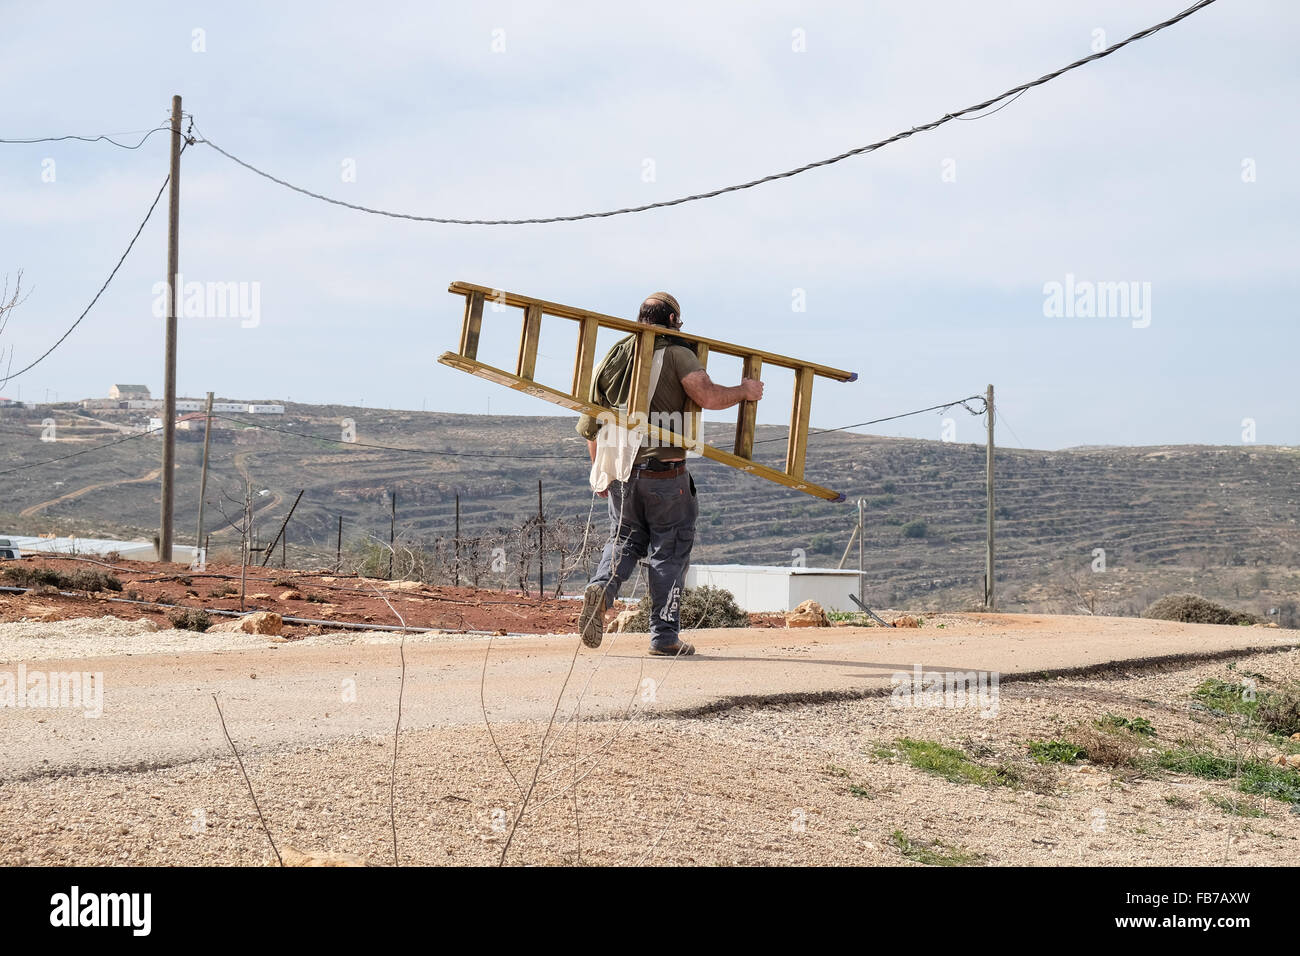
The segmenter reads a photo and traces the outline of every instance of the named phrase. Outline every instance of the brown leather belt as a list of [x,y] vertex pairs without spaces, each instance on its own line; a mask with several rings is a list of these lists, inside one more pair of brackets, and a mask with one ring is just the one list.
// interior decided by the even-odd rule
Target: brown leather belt
[[678,477],[686,473],[687,469],[684,461],[673,468],[662,470],[652,470],[644,465],[637,465],[634,469],[636,477],[654,479],[665,479]]

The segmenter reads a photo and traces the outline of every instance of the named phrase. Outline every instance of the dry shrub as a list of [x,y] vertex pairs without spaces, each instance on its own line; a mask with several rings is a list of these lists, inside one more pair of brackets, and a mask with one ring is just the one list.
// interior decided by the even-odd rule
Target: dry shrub
[[1142,742],[1127,731],[1108,732],[1086,724],[1073,729],[1068,736],[1069,741],[1085,752],[1088,759],[1094,764],[1114,768],[1128,768],[1137,767]]
[[[707,585],[683,591],[680,610],[680,626],[683,631],[698,628],[749,627],[750,623],[749,615],[737,605],[734,596],[726,589]],[[625,627],[628,632],[643,633],[649,631],[650,598],[647,594],[640,602],[635,613]]]
[[1185,594],[1167,596],[1156,601],[1141,615],[1146,618],[1176,621],[1186,623],[1204,623],[1230,625],[1253,624],[1258,620],[1254,615],[1233,610],[1196,595]]
[[1256,718],[1265,729],[1272,733],[1289,736],[1300,731],[1300,695],[1293,691],[1282,692],[1260,695],[1256,712]]

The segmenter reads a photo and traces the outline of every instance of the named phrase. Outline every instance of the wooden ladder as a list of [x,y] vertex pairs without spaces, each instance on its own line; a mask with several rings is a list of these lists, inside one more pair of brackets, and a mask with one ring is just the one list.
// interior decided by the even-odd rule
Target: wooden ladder
[[[611,415],[610,410],[588,401],[596,361],[597,335],[601,328],[637,335],[633,358],[633,376],[624,425],[643,431],[662,445],[688,448],[708,458],[802,492],[830,501],[844,501],[845,495],[804,480],[813,381],[816,375],[842,382],[856,381],[856,373],[674,330],[668,330],[591,311],[464,282],[452,282],[448,291],[465,298],[459,350],[441,354],[439,363],[594,417]],[[694,343],[699,362],[706,367],[711,353],[740,357],[745,378],[759,378],[764,364],[794,371],[794,385],[784,469],[780,470],[752,461],[758,402],[744,401],[739,404],[733,448],[729,451],[703,443],[699,407],[690,401],[680,433],[656,424],[649,411],[649,380],[656,336],[665,334]],[[578,332],[571,391],[565,392],[534,381],[543,315],[577,321]],[[477,360],[485,301],[523,311],[519,348],[513,373]]]

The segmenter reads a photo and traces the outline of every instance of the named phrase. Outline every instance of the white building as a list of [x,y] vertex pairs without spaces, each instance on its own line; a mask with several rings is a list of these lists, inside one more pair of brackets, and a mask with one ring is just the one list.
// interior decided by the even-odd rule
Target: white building
[[285,410],[283,405],[277,404],[248,404],[247,411],[254,414],[284,414]]
[[848,595],[858,590],[858,571],[850,570],[732,564],[728,565],[692,565],[687,572],[685,583],[688,589],[707,585],[723,588],[732,593],[740,607],[749,612],[781,612],[792,610],[805,600],[816,600],[826,611],[851,611],[858,610]]
[[[157,552],[152,542],[68,537],[45,538],[30,536],[8,535],[7,539],[25,554],[97,555],[102,556],[115,552],[123,559],[145,561],[157,561]],[[191,562],[196,548],[192,546],[173,544],[173,561],[178,562]]]
[[136,384],[115,384],[110,387],[108,398],[116,400],[147,400],[152,398],[148,386]]

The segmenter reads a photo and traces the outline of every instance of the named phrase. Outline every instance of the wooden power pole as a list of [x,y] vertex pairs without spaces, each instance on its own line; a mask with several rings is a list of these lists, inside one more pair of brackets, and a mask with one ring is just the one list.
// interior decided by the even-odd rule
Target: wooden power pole
[[987,436],[986,445],[986,488],[987,506],[985,594],[987,611],[996,611],[994,564],[995,505],[994,490],[994,429],[995,413],[993,384],[988,384],[986,395]]
[[542,480],[538,480],[538,582],[539,598],[543,596],[544,592],[544,521],[542,498]]
[[182,110],[180,95],[175,95],[172,100],[168,230],[167,290],[168,301],[165,338],[165,359],[160,529],[159,561],[172,562],[175,451],[176,359],[177,315],[178,234],[180,199],[179,190]]
[[199,501],[198,508],[198,524],[195,547],[199,549],[203,549],[204,519],[204,507],[209,457],[210,437],[212,425],[212,409],[214,393],[209,390],[206,401],[206,412]]

